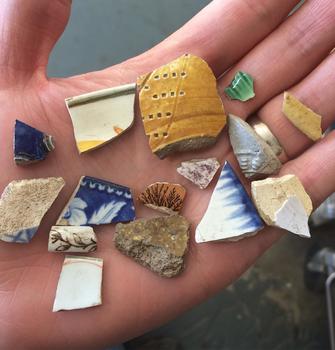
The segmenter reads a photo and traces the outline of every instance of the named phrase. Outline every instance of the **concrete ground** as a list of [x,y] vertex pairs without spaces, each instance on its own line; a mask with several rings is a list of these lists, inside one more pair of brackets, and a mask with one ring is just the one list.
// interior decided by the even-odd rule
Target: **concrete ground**
[[[311,292],[306,289],[303,282],[303,263],[308,250],[317,240],[323,244],[335,245],[331,236],[334,228],[330,226],[315,230],[314,240],[306,240],[287,235],[261,258],[255,266],[233,285],[216,296],[165,326],[126,344],[127,349],[154,349],[263,350],[324,350],[329,349],[325,300],[324,295]],[[74,0],[70,22],[64,34],[52,53],[48,71],[50,76],[66,76],[101,69],[144,51],[164,38],[185,22],[210,1],[203,0]]]

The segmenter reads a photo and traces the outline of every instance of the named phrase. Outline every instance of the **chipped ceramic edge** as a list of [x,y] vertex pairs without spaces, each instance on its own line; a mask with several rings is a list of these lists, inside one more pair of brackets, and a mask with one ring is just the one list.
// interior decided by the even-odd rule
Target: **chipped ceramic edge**
[[305,238],[311,238],[308,223],[308,216],[303,205],[297,196],[289,196],[280,208],[276,211],[275,216],[275,226],[285,229],[290,232]]
[[48,251],[51,252],[58,252],[65,253],[63,252],[89,253],[97,251],[97,240],[96,235],[92,227],[88,226],[52,226],[49,234]]
[[[88,308],[101,305],[102,303],[102,289],[103,267],[103,259],[99,258],[87,257],[80,256],[66,255],[62,267],[59,278],[55,297],[52,311],[55,312],[63,310],[72,310]],[[89,264],[90,268],[95,267],[99,269],[97,271],[96,269],[89,271],[88,266],[81,266],[81,271],[69,271],[69,266],[76,267],[80,266],[80,264]],[[92,276],[89,276],[90,273],[96,275],[95,277],[96,281],[95,290],[92,289],[93,285]],[[93,296],[88,296],[87,292],[92,292]],[[73,285],[73,283],[77,283],[77,285]],[[87,285],[79,285],[84,283]],[[65,276],[66,274],[71,276]],[[67,287],[66,284],[70,284]]]
[[30,228],[24,229],[11,233],[3,234],[0,239],[5,242],[12,243],[30,243],[30,242],[36,233],[38,229],[38,227],[34,227]]
[[233,100],[237,100],[245,102],[255,97],[254,86],[254,81],[253,77],[249,74],[245,72],[241,71],[237,71],[234,76],[230,84],[223,90],[229,99]]
[[112,96],[117,96],[121,95],[132,94],[136,92],[136,83],[127,84],[114,87],[95,91],[76,96],[66,98],[65,101],[68,108],[81,104],[90,102],[111,97]]

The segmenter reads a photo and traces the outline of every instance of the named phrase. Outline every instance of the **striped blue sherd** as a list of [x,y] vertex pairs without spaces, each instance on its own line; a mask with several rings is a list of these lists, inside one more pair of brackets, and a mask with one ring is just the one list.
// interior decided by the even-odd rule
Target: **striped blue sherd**
[[197,243],[212,241],[225,240],[235,241],[248,236],[255,234],[264,227],[261,219],[256,209],[249,196],[230,164],[226,161],[224,165],[218,181],[211,198],[206,212],[196,229],[196,233],[195,238]]

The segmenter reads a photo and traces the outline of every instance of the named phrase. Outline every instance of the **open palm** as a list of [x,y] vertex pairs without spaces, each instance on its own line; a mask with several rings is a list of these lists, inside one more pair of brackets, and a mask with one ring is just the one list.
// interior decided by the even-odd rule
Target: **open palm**
[[[133,337],[172,318],[226,286],[248,268],[281,235],[278,230],[266,229],[256,236],[236,243],[195,244],[193,230],[186,270],[180,277],[168,280],[157,276],[116,251],[112,243],[113,225],[96,228],[100,246],[94,255],[104,259],[103,305],[95,308],[55,313],[51,311],[58,279],[64,255],[47,253],[48,233],[81,176],[90,175],[132,187],[136,195],[150,183],[162,180],[181,183],[189,190],[183,213],[191,222],[194,229],[206,209],[213,185],[205,191],[198,190],[175,172],[176,165],[182,160],[198,157],[215,156],[222,161],[228,159],[237,168],[225,131],[214,148],[202,152],[178,155],[161,160],[151,153],[138,112],[133,128],[118,139],[99,150],[79,156],[75,144],[71,121],[64,104],[66,97],[135,81],[137,76],[153,69],[187,52],[200,56],[208,62],[216,74],[220,92],[229,83],[236,70],[245,70],[256,80],[256,98],[246,103],[229,101],[221,94],[226,110],[245,118],[254,112],[270,127],[285,149],[283,174],[294,173],[300,177],[316,205],[334,190],[335,163],[333,159],[335,144],[332,133],[311,148],[307,139],[284,119],[280,111],[282,92],[287,88],[323,116],[324,130],[335,118],[335,56],[328,54],[335,45],[335,4],[333,0],[309,0],[295,15],[285,19],[298,0],[215,0],[180,30],[152,50],[116,66],[101,71],[64,79],[47,79],[46,67],[50,51],[65,27],[70,9],[70,0],[41,1],[37,0],[2,0],[0,4],[0,95],[1,189],[14,179],[63,176],[67,185],[45,219],[30,245],[0,243],[0,347],[6,349],[98,348]],[[56,141],[56,149],[46,161],[25,168],[14,165],[12,151],[12,133],[16,117],[54,136]],[[137,217],[155,215],[152,211],[137,205]],[[231,65],[233,70],[223,75]]]

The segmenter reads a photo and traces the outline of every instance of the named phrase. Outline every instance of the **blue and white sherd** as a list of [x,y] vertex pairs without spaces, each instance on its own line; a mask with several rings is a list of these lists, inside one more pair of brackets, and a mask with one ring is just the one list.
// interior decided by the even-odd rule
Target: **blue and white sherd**
[[135,220],[135,211],[134,204],[131,192],[129,188],[103,180],[87,176],[82,177],[78,186],[58,220],[56,225],[85,226],[107,224],[121,222],[128,222]]
[[14,159],[17,164],[27,164],[43,160],[50,151],[54,149],[54,146],[52,141],[52,137],[16,119],[15,125],[14,138]]
[[197,243],[212,241],[225,240],[235,241],[243,238],[247,236],[253,235],[263,228],[263,223],[255,207],[250,198],[230,164],[226,160],[218,181],[211,198],[206,212],[196,229],[195,239]]
[[1,238],[2,241],[13,243],[29,243],[37,231],[39,227],[35,227],[31,228],[23,229],[22,230],[12,233],[7,233],[2,235]]

